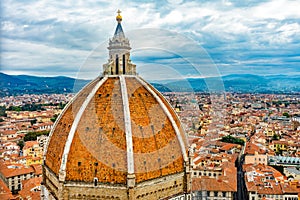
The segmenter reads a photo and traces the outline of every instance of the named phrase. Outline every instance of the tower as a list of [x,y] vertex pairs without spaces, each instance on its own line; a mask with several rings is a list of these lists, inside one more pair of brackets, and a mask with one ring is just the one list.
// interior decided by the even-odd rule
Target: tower
[[190,162],[188,158],[188,147],[185,133],[175,112],[165,98],[153,87],[136,74],[136,66],[130,62],[130,49],[129,41],[125,36],[121,24],[122,18],[118,10],[117,20],[118,24],[113,37],[109,42],[109,56],[108,63],[103,65],[103,75],[95,79],[85,86],[66,106],[51,131],[43,166],[43,182],[53,199],[120,199],[124,200],[145,199],[153,200],[162,199],[189,199],[190,185]]
[[109,46],[108,48],[109,52],[109,56],[108,63],[104,64],[103,67],[103,74],[106,75],[118,75],[123,74],[132,75],[136,75],[136,65],[132,64],[130,58],[130,51],[131,49],[130,44],[128,38],[126,38],[122,28],[121,21],[122,23],[122,16],[120,15],[121,11],[119,9],[118,11],[118,15],[116,16],[116,20],[118,23],[113,37],[109,41]]

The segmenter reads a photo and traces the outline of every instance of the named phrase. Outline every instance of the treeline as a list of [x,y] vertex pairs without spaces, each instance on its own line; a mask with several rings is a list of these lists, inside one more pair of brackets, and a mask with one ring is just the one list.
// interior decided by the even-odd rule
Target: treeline
[[50,131],[41,131],[39,132],[30,132],[26,134],[23,140],[26,142],[27,141],[33,141],[37,140],[37,137],[42,135],[46,135],[49,136]]
[[244,145],[245,141],[241,139],[233,137],[229,135],[227,136],[222,137],[221,141],[223,142],[236,144],[243,145]]
[[36,103],[30,104],[26,104],[22,106],[11,106],[8,108],[7,108],[4,106],[0,106],[0,116],[2,116],[6,117],[6,111],[41,111],[45,110],[44,106],[57,106],[59,110],[60,109],[63,109],[66,105],[65,103],[59,102],[61,103],[52,104],[54,103],[46,104],[34,104]]
[[0,116],[5,117],[7,117],[6,111],[6,107],[4,106],[0,106]]
[[41,104],[26,104],[22,106],[11,106],[5,110],[9,111],[41,111],[46,109],[42,108],[43,105]]

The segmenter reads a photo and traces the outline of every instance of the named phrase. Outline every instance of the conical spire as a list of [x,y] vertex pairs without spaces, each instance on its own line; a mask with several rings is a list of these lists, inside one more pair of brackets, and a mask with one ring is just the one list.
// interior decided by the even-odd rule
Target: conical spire
[[124,37],[125,39],[125,35],[124,33],[121,25],[122,17],[120,14],[121,12],[119,9],[117,13],[119,14],[116,16],[116,21],[118,22],[117,27],[114,34],[114,37]]
[[125,38],[125,35],[122,28],[121,23],[118,23],[117,27],[114,34],[114,37],[121,37]]

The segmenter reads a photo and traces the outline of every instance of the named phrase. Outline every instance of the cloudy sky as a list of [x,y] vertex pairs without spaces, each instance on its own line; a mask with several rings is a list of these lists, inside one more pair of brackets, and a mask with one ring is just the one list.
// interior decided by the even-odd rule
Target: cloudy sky
[[235,74],[249,74],[268,75],[275,74],[300,75],[300,0],[254,0],[248,1],[236,0],[196,1],[174,0],[141,1],[115,0],[6,0],[1,2],[1,72],[12,74],[25,74],[47,76],[67,76],[91,79],[101,73],[103,63],[107,61],[107,42],[114,32],[116,25],[115,16],[118,9],[122,10],[123,21],[122,25],[126,36],[130,39],[132,47],[132,61],[137,64],[140,74],[147,77],[168,78],[179,76],[190,77]]

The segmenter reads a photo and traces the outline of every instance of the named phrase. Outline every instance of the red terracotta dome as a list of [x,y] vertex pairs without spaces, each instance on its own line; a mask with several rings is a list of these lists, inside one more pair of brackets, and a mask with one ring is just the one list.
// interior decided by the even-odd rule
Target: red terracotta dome
[[184,170],[184,162],[187,158],[186,139],[177,117],[172,108],[159,92],[139,77],[122,75],[123,76],[104,77],[98,78],[86,86],[73,100],[65,109],[58,120],[52,132],[46,155],[45,164],[56,175],[68,181],[78,181],[93,182],[94,178],[97,178],[99,182],[126,184],[127,173],[131,173],[135,174],[137,183],[142,181],[180,172]]

